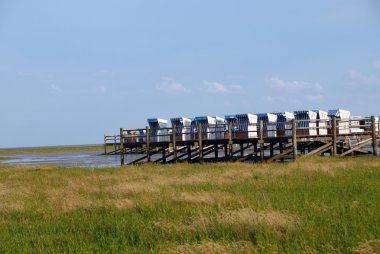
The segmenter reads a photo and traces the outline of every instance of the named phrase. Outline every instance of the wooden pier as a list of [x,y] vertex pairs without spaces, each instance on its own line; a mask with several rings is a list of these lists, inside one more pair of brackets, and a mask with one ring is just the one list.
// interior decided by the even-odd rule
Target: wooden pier
[[[121,150],[120,135],[104,135],[104,155],[114,155],[121,154]],[[125,148],[124,153],[127,154],[140,154],[145,153],[145,150],[141,147],[133,147],[129,148]],[[108,148],[110,147],[111,149]]]
[[[185,133],[176,133],[176,125],[166,129],[165,134],[156,135],[147,126],[143,132],[130,129],[120,129],[120,135],[104,136],[104,154],[112,155],[119,154],[121,159],[121,165],[141,163],[173,163],[180,162],[197,163],[227,161],[232,162],[261,162],[294,161],[303,157],[320,155],[338,157],[360,155],[369,155],[378,156],[378,151],[380,132],[380,122],[373,116],[368,118],[340,120],[335,117],[325,120],[293,120],[285,126],[290,126],[285,130],[270,130],[269,124],[259,120],[255,138],[250,138],[249,131],[237,133],[235,124],[230,123],[216,126],[214,131],[200,132],[203,126],[199,123],[196,127]],[[126,161],[127,154],[135,154],[136,159]],[[313,122],[315,127],[296,127],[299,126],[308,126],[307,121]],[[111,151],[107,151],[107,147],[112,147]],[[317,129],[317,134],[312,135]],[[313,133],[309,130],[314,129]],[[185,134],[187,138],[183,138]]]

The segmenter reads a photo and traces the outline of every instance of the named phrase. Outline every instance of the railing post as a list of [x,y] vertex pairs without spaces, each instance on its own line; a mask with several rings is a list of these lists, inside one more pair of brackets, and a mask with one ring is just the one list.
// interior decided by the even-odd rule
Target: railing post
[[375,116],[373,116],[371,117],[372,127],[372,135],[373,143],[372,141],[373,145],[373,154],[374,156],[378,156],[378,149],[377,136],[376,125],[376,121]]
[[380,119],[377,124],[378,124],[377,129],[378,127],[378,133],[377,137],[379,138],[379,145],[380,143]]
[[298,150],[297,145],[297,131],[296,120],[294,119],[292,119],[292,134],[293,150],[293,160],[296,161],[297,159],[297,154]]
[[107,137],[105,133],[104,138],[104,155],[107,155]]
[[231,121],[229,124],[229,143],[228,141],[229,147],[229,161],[232,161],[233,159],[233,138],[232,140],[233,131],[232,133],[233,128],[233,124]]
[[147,162],[151,162],[150,147],[150,130],[148,126],[146,126],[146,146],[147,158]]
[[259,124],[260,128],[260,141],[259,139],[260,147],[260,161],[263,162],[264,162],[264,124],[263,120],[260,120]]
[[114,137],[114,151],[116,154],[117,147],[117,143],[116,145],[117,139],[116,134]]
[[120,146],[121,162],[121,166],[124,166],[125,162],[124,153],[124,148],[123,133],[123,128],[120,128],[120,142],[121,148]]
[[176,124],[173,124],[172,129],[172,133],[173,137],[172,135],[173,139],[172,137],[173,147],[173,160],[175,164],[177,161],[177,155],[176,140],[177,133],[176,128]]
[[332,157],[335,157],[337,154],[337,121],[336,116],[332,116],[332,146],[333,144],[332,153]]
[[199,153],[200,163],[203,164],[204,160],[203,155],[203,151],[202,134],[203,134],[202,131],[202,125],[200,121],[198,124],[198,135],[199,149]]

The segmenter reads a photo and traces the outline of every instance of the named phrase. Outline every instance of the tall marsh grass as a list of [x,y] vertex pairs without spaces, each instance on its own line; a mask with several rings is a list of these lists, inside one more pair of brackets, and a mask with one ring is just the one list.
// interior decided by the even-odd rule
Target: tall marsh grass
[[371,158],[340,159],[324,158],[313,158],[295,163],[273,164],[198,164],[146,165],[127,166],[117,169],[69,169],[50,166],[0,166],[0,253],[101,253],[105,252],[122,253],[380,253],[380,160]]

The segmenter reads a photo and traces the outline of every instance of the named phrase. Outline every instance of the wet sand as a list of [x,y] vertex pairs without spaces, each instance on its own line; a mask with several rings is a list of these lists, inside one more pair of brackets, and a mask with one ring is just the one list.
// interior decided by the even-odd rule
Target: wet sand
[[0,163],[17,165],[22,164],[48,164],[61,166],[66,167],[82,167],[95,168],[112,167],[116,167],[120,165],[120,155],[110,155],[106,156],[102,155],[100,151],[76,151],[74,152],[45,153],[19,154],[7,154],[1,157],[5,158],[0,161]]

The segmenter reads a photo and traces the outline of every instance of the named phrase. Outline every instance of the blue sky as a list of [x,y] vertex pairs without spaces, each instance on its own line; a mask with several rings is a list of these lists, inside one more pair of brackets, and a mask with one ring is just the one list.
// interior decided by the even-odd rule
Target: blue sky
[[146,126],[146,118],[155,117],[168,118],[176,116],[217,115],[310,109],[347,108],[355,115],[380,115],[380,3],[376,0],[322,0],[316,1],[294,0],[287,1],[215,0],[170,1],[166,0],[104,1],[0,0],[0,147],[9,147],[100,143],[104,133],[116,133],[120,127],[130,128]]

